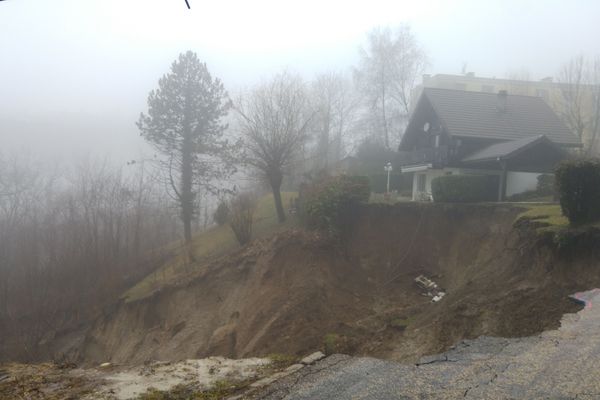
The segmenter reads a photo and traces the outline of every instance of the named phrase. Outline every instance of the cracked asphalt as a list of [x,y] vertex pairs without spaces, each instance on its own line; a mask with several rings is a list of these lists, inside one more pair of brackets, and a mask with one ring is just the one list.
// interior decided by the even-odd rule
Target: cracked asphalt
[[370,358],[359,358],[342,355],[334,355],[301,370],[275,383],[253,398],[274,400],[329,399],[429,399],[600,399],[600,290],[595,290],[578,295],[587,301],[586,307],[578,313],[565,315],[558,330],[544,332],[538,336],[511,339],[486,337],[461,342],[445,353],[422,358],[417,364],[407,364]]

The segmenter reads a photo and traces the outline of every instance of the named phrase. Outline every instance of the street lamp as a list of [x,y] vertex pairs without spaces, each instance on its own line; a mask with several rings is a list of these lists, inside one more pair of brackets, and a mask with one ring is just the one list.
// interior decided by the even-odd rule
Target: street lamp
[[387,192],[386,190],[387,195],[389,195],[390,189],[390,174],[393,169],[392,166],[391,162],[388,162],[384,167],[384,171],[387,172]]

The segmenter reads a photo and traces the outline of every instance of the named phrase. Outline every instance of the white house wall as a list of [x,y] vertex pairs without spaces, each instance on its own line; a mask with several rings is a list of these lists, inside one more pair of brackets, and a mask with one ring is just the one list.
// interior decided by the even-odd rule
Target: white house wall
[[[426,179],[425,184],[425,193],[431,195],[431,181],[437,177],[453,174],[454,175],[478,175],[482,174],[497,175],[502,173],[497,170],[479,170],[450,168],[442,169],[428,169],[424,171],[415,172],[413,176],[412,201],[420,200],[420,194],[418,190],[418,175],[425,175]],[[515,172],[507,172],[506,196],[509,196],[531,190],[535,190],[537,186],[537,177],[541,174],[537,173]]]

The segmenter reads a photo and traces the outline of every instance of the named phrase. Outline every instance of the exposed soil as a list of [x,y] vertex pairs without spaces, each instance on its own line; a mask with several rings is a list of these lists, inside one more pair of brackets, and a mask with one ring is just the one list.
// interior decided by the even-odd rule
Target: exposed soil
[[[288,231],[269,240],[258,241],[242,250],[196,270],[189,281],[166,287],[149,298],[131,303],[122,302],[99,319],[89,331],[82,346],[70,350],[69,355],[79,362],[139,363],[149,360],[169,361],[218,355],[235,358],[265,355],[271,353],[304,354],[316,349],[404,360],[415,360],[423,355],[441,352],[461,339],[486,335],[512,337],[529,335],[558,327],[562,314],[577,311],[578,306],[566,298],[568,294],[600,285],[598,246],[587,245],[566,256],[559,253],[551,242],[535,233],[530,225],[513,226],[520,209],[512,206],[436,205],[403,204],[394,206],[369,206],[359,210],[341,243],[305,231]],[[431,303],[414,282],[414,277],[425,273],[449,293],[439,303]]]

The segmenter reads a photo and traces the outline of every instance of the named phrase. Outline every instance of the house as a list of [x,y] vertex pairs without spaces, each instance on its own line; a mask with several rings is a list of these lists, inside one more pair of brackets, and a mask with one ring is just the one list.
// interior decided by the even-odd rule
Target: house
[[562,122],[551,108],[541,97],[510,95],[505,91],[494,93],[432,88],[424,88],[410,119],[399,147],[402,172],[414,172],[413,185],[413,200],[430,196],[432,180],[436,177],[451,174],[481,174],[498,176],[498,200],[502,201],[508,196],[536,188],[538,174],[551,172],[558,162],[568,157],[568,150],[581,147],[581,142]]
[[[557,82],[551,76],[539,80],[507,79],[492,77],[477,76],[472,71],[462,75],[448,74],[423,75],[423,82],[416,87],[413,93],[413,98],[418,98],[424,89],[428,87],[494,93],[504,90],[513,95],[540,96],[560,117],[568,113],[566,106],[570,99],[575,99],[582,113],[583,118],[591,121],[597,113],[599,87],[590,84]],[[582,140],[592,154],[600,154],[600,143],[595,137],[594,124],[591,123],[581,127]],[[580,133],[573,131],[576,135]]]

